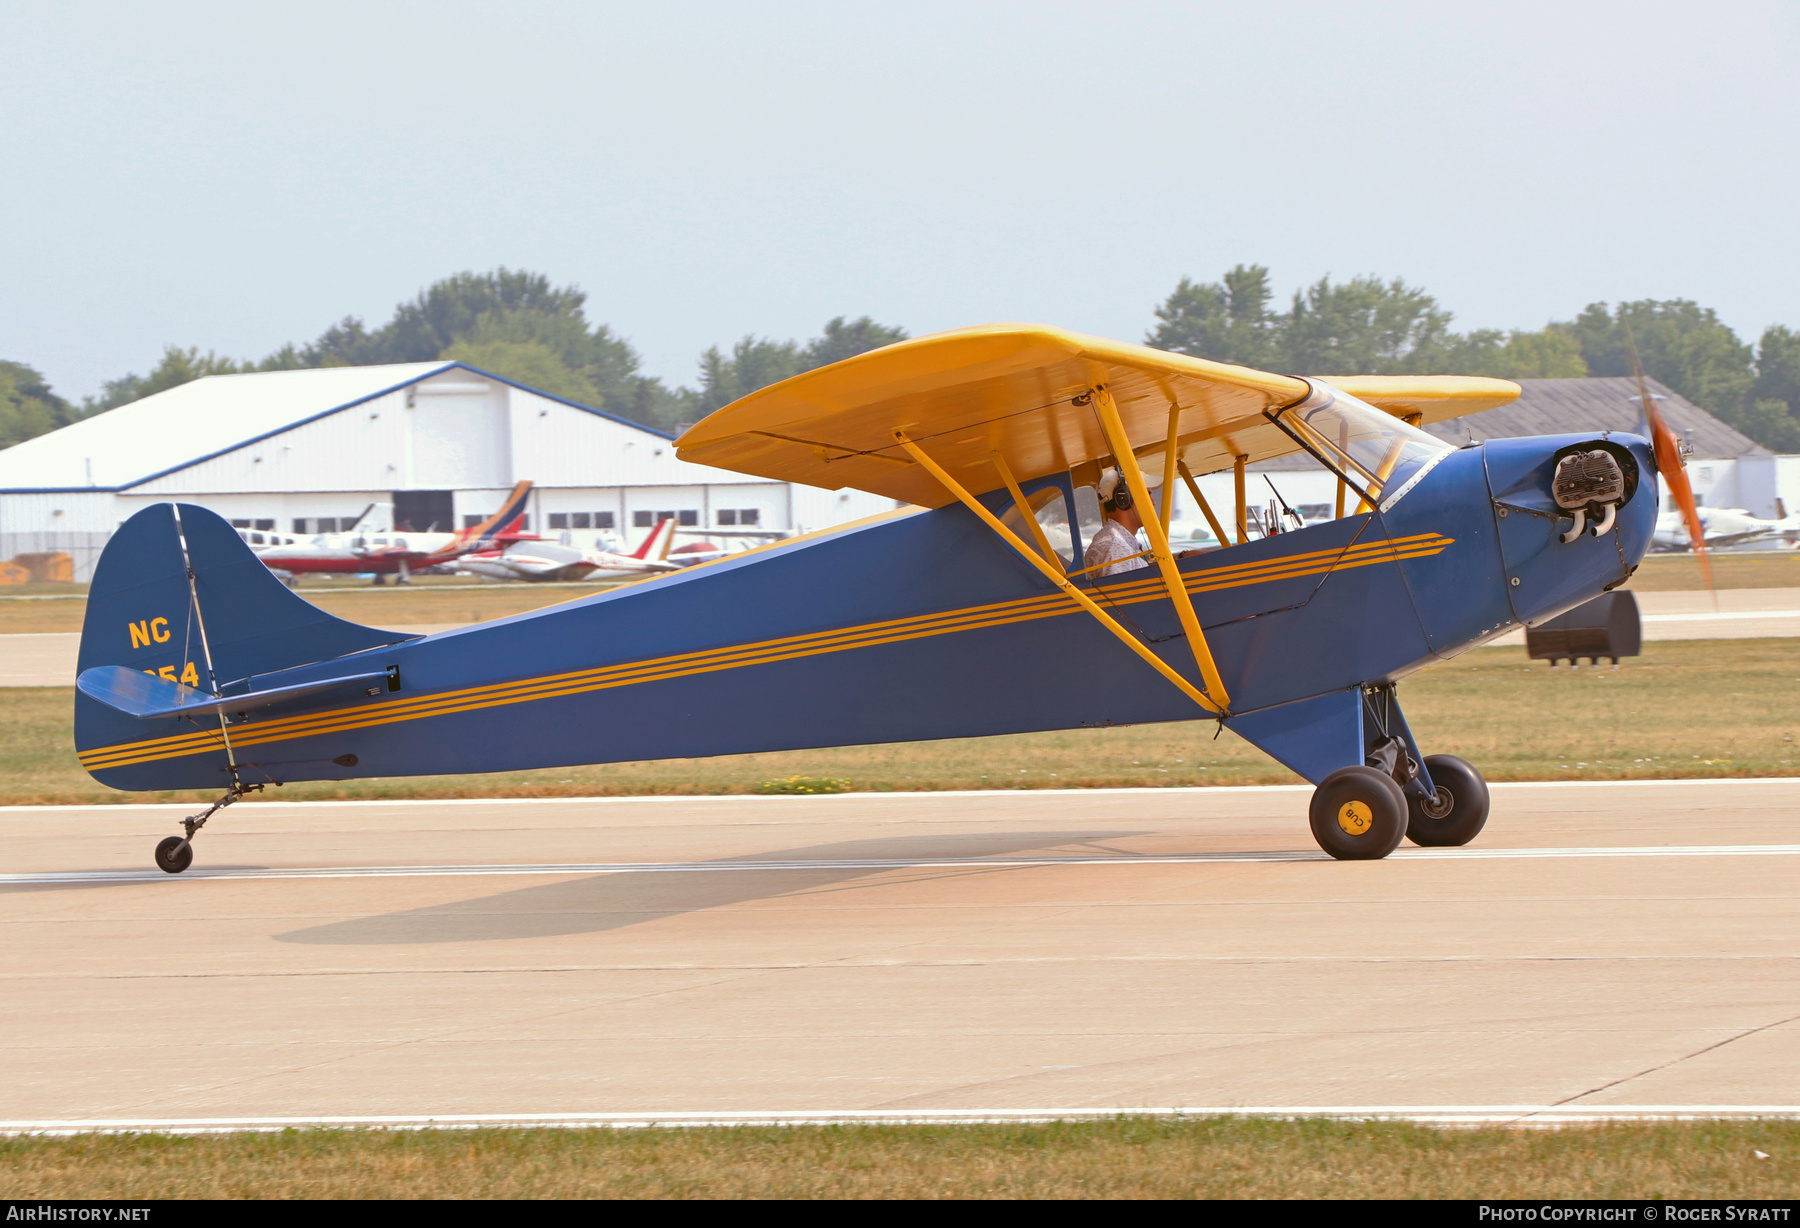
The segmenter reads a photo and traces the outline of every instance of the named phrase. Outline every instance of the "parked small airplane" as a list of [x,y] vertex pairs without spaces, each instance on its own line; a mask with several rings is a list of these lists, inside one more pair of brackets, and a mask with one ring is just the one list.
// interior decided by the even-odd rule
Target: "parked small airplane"
[[585,549],[541,539],[525,539],[503,547],[467,554],[456,560],[457,570],[496,580],[575,581],[679,571],[684,564],[669,557],[675,521],[669,517],[659,521],[636,550],[628,554],[599,549]]
[[[1746,547],[1780,548],[1800,543],[1800,513],[1773,520],[1759,518],[1742,509],[1709,508],[1699,507],[1696,512],[1704,531],[1705,545],[1711,549],[1732,549]],[[1658,519],[1652,549],[1658,551],[1684,551],[1692,549],[1682,511],[1676,510],[1664,513]]]
[[294,574],[374,574],[377,585],[388,575],[396,575],[398,583],[408,583],[412,572],[453,561],[474,551],[503,549],[506,542],[524,536],[518,533],[532,481],[519,481],[498,511],[477,525],[451,532],[392,531],[387,533],[359,531],[373,504],[350,531],[316,536],[306,543],[293,543],[293,539],[255,551],[272,571]]
[[[155,864],[173,874],[192,864],[194,834],[224,805],[281,782],[472,772],[1182,721],[1226,726],[1311,782],[1311,834],[1334,859],[1382,859],[1400,843],[1467,845],[1488,821],[1488,788],[1476,767],[1453,755],[1424,753],[1401,711],[1396,686],[1415,671],[1579,605],[1629,580],[1655,532],[1659,471],[1701,538],[1673,433],[1652,409],[1652,437],[1583,433],[1452,445],[1417,426],[1510,403],[1520,390],[1505,380],[1449,376],[1314,378],[1263,372],[1034,325],[1006,324],[914,338],[784,380],[714,412],[676,441],[682,458],[771,480],[870,491],[896,500],[897,510],[490,623],[418,638],[330,616],[275,582],[225,522],[195,505],[143,508],[110,538],[91,584],[78,666],[74,740],[83,766],[101,783],[125,790],[224,789],[219,801],[156,846]],[[1246,464],[1303,452],[1339,482],[1335,517],[1251,539]],[[1193,478],[1232,473],[1231,545],[1187,553],[1167,541],[1173,484],[1182,480],[1222,542],[1228,535]],[[1115,513],[1137,511],[1150,543],[1138,568],[1102,576],[1084,557],[1100,489]],[[1591,720],[1577,703],[1545,720]]]
[[[667,561],[682,567],[690,567],[742,552],[747,548],[746,544],[730,547],[710,541],[698,541],[674,547],[667,552]],[[714,537],[743,543],[765,543],[782,540],[794,534],[778,530],[729,530],[679,529],[674,532],[678,535],[695,535],[710,538]]]

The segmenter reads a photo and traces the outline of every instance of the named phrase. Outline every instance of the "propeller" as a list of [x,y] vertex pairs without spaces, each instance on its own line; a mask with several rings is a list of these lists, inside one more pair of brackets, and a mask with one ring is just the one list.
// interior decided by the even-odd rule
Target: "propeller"
[[1691,544],[1698,560],[1709,591],[1713,593],[1716,606],[1716,590],[1705,541],[1704,528],[1699,517],[1695,500],[1682,459],[1680,444],[1663,417],[1654,397],[1650,394],[1635,344],[1627,330],[1626,337],[1640,400],[1650,432],[1658,468],[1684,518]]

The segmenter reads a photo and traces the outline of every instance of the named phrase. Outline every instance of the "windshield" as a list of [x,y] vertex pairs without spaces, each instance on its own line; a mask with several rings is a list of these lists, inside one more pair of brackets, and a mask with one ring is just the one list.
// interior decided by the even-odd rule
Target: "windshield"
[[1365,506],[1390,506],[1435,461],[1453,450],[1453,446],[1324,382],[1309,379],[1313,392],[1306,400],[1270,415],[1275,422],[1364,496]]

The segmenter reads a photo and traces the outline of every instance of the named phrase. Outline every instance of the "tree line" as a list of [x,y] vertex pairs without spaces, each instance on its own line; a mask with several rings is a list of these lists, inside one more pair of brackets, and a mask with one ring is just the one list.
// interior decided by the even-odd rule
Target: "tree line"
[[[1648,374],[1776,452],[1800,452],[1800,334],[1780,324],[1768,328],[1752,348],[1709,310],[1683,299],[1591,304],[1574,318],[1533,331],[1452,331],[1452,314],[1420,287],[1370,276],[1334,283],[1327,276],[1295,293],[1286,308],[1276,308],[1267,267],[1240,264],[1212,283],[1183,278],[1155,313],[1145,344],[1179,353],[1268,370],[1317,375],[1427,373],[1543,378],[1626,375],[1631,371],[1628,340],[1634,342]],[[401,305],[379,328],[347,316],[309,343],[286,345],[261,360],[241,361],[171,344],[149,373],[121,375],[78,406],[56,395],[38,372],[21,363],[0,361],[0,447],[207,375],[454,359],[567,399],[669,432],[769,383],[907,338],[907,331],[863,318],[834,317],[808,342],[746,336],[726,350],[712,346],[698,359],[697,387],[672,387],[641,373],[638,353],[607,324],[588,321],[583,290],[554,286],[544,274],[502,269],[443,278]]]
[[1357,374],[1460,374],[1532,379],[1630,375],[1632,342],[1647,374],[1776,452],[1800,453],[1800,335],[1784,325],[1769,326],[1754,348],[1743,342],[1712,310],[1685,299],[1590,304],[1572,320],[1550,323],[1538,331],[1451,330],[1452,315],[1422,288],[1369,276],[1333,283],[1328,276],[1294,293],[1285,309],[1276,308],[1266,266],[1239,264],[1216,282],[1197,283],[1185,277],[1154,313],[1158,322],[1144,339],[1151,347],[1268,370],[1323,376]]

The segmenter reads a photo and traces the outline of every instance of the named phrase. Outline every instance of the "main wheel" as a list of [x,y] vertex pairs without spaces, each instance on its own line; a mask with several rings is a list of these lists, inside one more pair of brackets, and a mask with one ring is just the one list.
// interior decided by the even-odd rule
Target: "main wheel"
[[191,865],[193,858],[193,851],[191,843],[182,837],[171,836],[160,841],[156,847],[154,857],[156,865],[165,872],[172,874],[181,873]]
[[1473,766],[1456,756],[1436,755],[1425,758],[1424,765],[1438,791],[1430,801],[1408,796],[1409,817],[1406,834],[1417,845],[1430,847],[1459,846],[1468,844],[1481,832],[1489,815],[1490,799],[1485,780]]
[[1326,777],[1316,788],[1309,809],[1310,826],[1319,845],[1333,857],[1342,860],[1383,859],[1397,847],[1407,830],[1407,803],[1401,788],[1391,777],[1375,769],[1358,765],[1339,769]]

